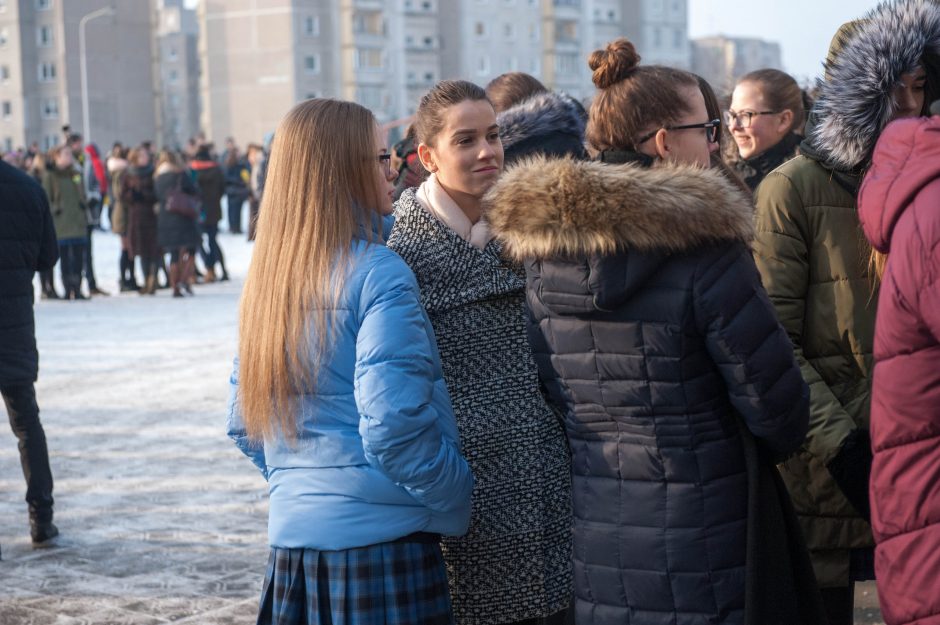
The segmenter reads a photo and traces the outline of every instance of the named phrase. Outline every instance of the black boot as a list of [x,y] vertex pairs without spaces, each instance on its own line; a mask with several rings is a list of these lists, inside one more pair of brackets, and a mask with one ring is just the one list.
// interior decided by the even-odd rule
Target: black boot
[[46,548],[55,546],[53,539],[59,535],[59,530],[51,519],[42,522],[30,519],[30,531],[33,548]]

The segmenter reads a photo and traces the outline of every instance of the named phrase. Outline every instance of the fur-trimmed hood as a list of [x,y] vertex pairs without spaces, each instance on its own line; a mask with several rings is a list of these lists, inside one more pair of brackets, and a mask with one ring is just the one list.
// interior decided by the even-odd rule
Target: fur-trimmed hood
[[580,156],[584,154],[583,141],[588,116],[582,105],[568,95],[554,92],[544,92],[533,96],[499,114],[497,120],[500,127],[500,138],[508,161],[537,152],[558,156],[569,154]]
[[828,164],[841,170],[853,170],[868,163],[879,135],[891,119],[895,109],[892,92],[903,74],[911,72],[929,56],[940,62],[940,3],[935,0],[893,0],[882,4],[867,14],[848,38],[833,42],[841,49],[832,55],[826,65],[826,78],[818,82],[819,94],[813,107],[809,141],[819,155]]
[[724,240],[749,242],[754,236],[753,209],[749,200],[716,170],[678,165],[665,165],[647,169],[632,165],[613,165],[590,161],[534,157],[510,168],[486,195],[486,215],[494,233],[505,244],[507,252],[518,259],[602,255],[622,250],[677,252]]

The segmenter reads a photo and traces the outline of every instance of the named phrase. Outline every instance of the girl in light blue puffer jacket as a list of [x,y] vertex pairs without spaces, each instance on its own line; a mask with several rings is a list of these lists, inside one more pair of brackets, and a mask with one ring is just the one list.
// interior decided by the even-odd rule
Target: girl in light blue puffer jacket
[[291,110],[276,131],[253,257],[241,302],[239,355],[233,376],[227,433],[269,481],[269,536],[271,552],[257,623],[452,623],[446,576],[438,542],[441,535],[462,535],[468,527],[473,477],[463,456],[431,326],[420,303],[417,282],[406,264],[383,244],[391,211],[392,171],[372,113],[354,103],[310,99]]

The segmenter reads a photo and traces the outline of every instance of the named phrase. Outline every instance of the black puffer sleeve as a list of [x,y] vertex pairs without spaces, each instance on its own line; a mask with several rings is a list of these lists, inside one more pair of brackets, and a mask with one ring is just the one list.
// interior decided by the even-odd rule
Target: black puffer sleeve
[[741,416],[749,429],[781,459],[799,448],[807,432],[809,392],[795,359],[792,346],[763,287],[750,250],[744,243],[731,243],[704,254],[696,269],[693,288],[696,325],[705,337],[706,347],[725,381],[730,402]]

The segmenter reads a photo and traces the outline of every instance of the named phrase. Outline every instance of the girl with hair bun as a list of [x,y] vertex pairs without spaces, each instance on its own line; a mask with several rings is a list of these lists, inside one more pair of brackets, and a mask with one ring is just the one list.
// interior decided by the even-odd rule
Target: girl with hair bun
[[[511,168],[486,195],[487,217],[511,257],[526,262],[530,338],[542,382],[561,412],[572,454],[572,497],[574,512],[574,621],[580,625],[670,623],[674,625],[818,623],[812,608],[814,585],[805,548],[779,528],[793,517],[773,462],[797,449],[806,431],[808,394],[789,342],[762,287],[748,244],[754,236],[750,199],[709,164],[720,122],[709,117],[697,77],[678,69],[642,65],[633,44],[621,38],[589,57],[598,90],[590,111],[586,137],[598,161],[538,158]],[[803,578],[790,568],[801,562]]]
[[470,525],[465,537],[447,537],[442,541],[456,620],[459,625],[493,625],[503,623],[561,625],[571,598],[571,516],[569,456],[561,424],[540,390],[537,369],[526,335],[525,278],[521,266],[505,260],[500,243],[493,238],[481,199],[501,175],[504,156],[496,114],[482,87],[465,81],[441,81],[421,99],[415,122],[418,155],[430,175],[420,187],[406,190],[396,204],[396,221],[387,244],[413,269],[438,342],[445,378],[452,399],[463,448],[475,477]]

